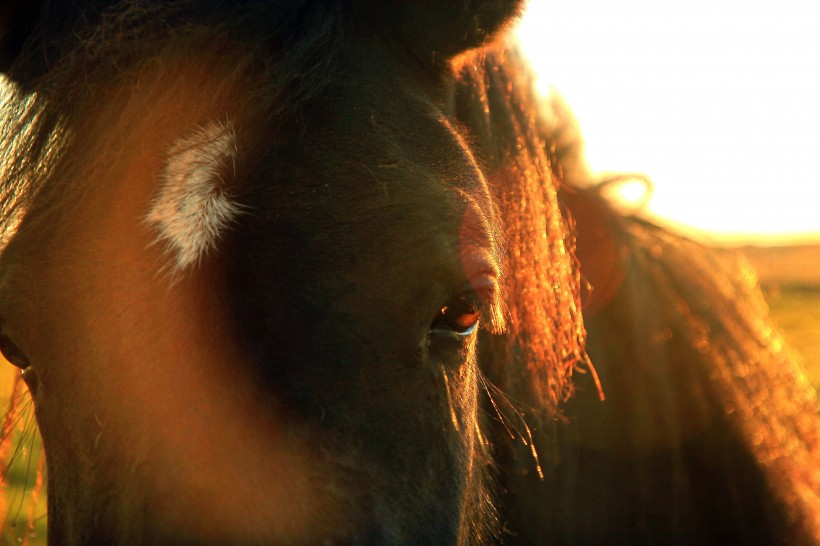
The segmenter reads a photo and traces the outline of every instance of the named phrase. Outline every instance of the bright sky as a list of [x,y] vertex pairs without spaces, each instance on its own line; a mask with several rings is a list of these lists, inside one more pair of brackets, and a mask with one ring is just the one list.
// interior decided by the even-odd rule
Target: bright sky
[[575,112],[586,137],[588,158],[594,171],[644,172],[652,178],[656,189],[648,209],[653,213],[708,232],[715,239],[733,243],[811,240],[820,242],[820,2],[816,0],[690,0],[686,2],[649,0],[530,0],[530,8],[519,29],[520,40],[540,78],[539,86],[546,94],[552,86],[560,92]]

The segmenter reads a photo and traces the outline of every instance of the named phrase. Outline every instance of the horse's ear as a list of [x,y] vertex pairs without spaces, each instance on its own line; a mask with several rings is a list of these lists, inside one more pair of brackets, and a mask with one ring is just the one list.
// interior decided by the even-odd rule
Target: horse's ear
[[424,58],[436,63],[447,60],[469,49],[481,46],[488,42],[523,10],[524,0],[413,0],[401,3],[389,2],[379,2],[383,7],[384,13],[398,25],[400,35],[404,42]]

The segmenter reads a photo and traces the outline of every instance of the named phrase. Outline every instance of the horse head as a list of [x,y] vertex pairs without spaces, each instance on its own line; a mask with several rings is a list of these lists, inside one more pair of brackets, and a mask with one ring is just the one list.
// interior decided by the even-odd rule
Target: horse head
[[0,311],[4,354],[25,371],[49,460],[49,539],[59,543],[476,544],[494,534],[490,446],[480,405],[492,398],[483,389],[492,381],[536,405],[553,406],[567,393],[567,377],[581,352],[574,265],[543,148],[519,149],[536,124],[515,100],[514,75],[486,66],[486,48],[520,8],[518,1],[304,2],[90,2],[64,7],[20,7],[16,15],[30,34],[5,42],[14,87],[5,124],[3,218],[7,244],[2,255]]

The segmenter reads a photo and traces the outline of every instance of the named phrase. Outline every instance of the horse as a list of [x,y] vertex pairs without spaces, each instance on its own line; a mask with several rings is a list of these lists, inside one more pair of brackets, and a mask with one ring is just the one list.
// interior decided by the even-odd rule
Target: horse
[[48,536],[52,544],[488,544],[817,543],[820,539],[817,397],[769,324],[754,284],[710,250],[644,221],[621,216],[597,195],[566,111],[536,98],[525,63],[504,37],[523,6],[515,0],[434,0],[400,3],[307,0],[181,1],[89,0],[62,4],[14,2],[4,9],[3,67],[14,87],[4,104],[0,282],[0,348],[29,386],[48,459]]

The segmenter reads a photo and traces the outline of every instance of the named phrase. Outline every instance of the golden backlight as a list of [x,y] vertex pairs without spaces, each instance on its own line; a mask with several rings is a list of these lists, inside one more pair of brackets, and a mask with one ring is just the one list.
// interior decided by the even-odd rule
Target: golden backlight
[[820,26],[816,2],[809,0],[786,0],[776,3],[732,0],[681,2],[582,0],[564,2],[533,0],[518,32],[523,47],[540,78],[539,87],[545,94],[556,88],[575,112],[586,138],[588,159],[593,171],[645,172],[656,186],[647,211],[673,222],[694,228],[714,240],[728,244],[809,242],[820,241]]

